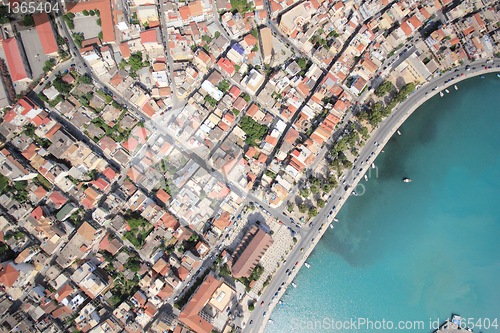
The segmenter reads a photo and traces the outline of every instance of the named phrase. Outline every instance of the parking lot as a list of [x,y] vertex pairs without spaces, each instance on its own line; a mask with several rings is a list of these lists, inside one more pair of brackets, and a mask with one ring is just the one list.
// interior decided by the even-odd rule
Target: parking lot
[[102,29],[96,22],[98,18],[97,16],[92,16],[76,15],[74,19],[74,25],[75,27],[73,31],[76,33],[83,33],[85,39],[89,39],[92,38],[97,37],[99,33]]

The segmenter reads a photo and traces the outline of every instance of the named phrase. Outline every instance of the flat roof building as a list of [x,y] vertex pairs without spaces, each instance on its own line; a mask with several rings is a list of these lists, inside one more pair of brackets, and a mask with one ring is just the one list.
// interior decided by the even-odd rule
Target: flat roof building
[[269,64],[271,61],[274,53],[273,38],[272,33],[270,28],[262,28],[260,31],[262,46],[262,50],[264,61],[264,63]]

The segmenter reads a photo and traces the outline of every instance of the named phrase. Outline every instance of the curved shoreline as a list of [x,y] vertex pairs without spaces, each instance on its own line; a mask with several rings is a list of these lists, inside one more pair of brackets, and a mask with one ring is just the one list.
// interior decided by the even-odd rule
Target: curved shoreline
[[[384,118],[376,129],[371,132],[371,136],[366,142],[366,144],[360,152],[359,157],[366,151],[372,151],[366,147],[372,148],[368,143],[379,142],[381,145],[374,150],[375,154],[372,161],[374,161],[389,140],[403,123],[421,106],[428,100],[443,90],[462,81],[481,75],[500,72],[500,67],[494,67],[500,64],[500,59],[494,59],[488,64],[485,61],[470,63],[471,68],[476,66],[476,70],[465,71],[465,65],[457,66],[458,72],[454,70],[433,78],[429,81],[418,88],[404,102],[397,105],[389,117]],[[305,250],[296,270],[290,277],[287,277],[285,287],[280,293],[279,299],[298,273],[300,269],[328,228],[329,221],[323,216],[330,210],[325,207],[318,216],[321,215],[325,220],[325,226],[311,244]],[[349,197],[351,193],[356,187],[366,172],[367,168],[359,177],[356,181],[352,182],[352,187],[341,195],[341,200],[337,202],[337,208],[331,218],[335,217]],[[267,318],[269,318],[277,303],[278,302],[274,302],[267,310]],[[256,332],[264,332],[268,320],[264,320]],[[492,69],[485,69],[482,64],[491,65]],[[351,169],[345,173],[352,175],[355,170]],[[453,77],[453,80],[447,83],[441,82],[449,79]],[[332,192],[332,198],[336,192],[340,187]],[[437,85],[438,89],[432,90]],[[465,73],[462,77],[461,73]]]

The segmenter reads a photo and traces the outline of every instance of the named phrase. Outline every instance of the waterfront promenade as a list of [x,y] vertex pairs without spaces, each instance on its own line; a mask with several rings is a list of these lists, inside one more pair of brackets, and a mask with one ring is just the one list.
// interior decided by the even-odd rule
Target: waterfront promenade
[[[458,71],[451,71],[432,79],[409,96],[405,102],[397,106],[393,111],[392,115],[386,118],[380,123],[379,127],[372,132],[372,136],[361,151],[356,164],[356,170],[350,170],[346,172],[347,183],[353,187],[345,192],[343,186],[338,188],[332,195],[327,204],[313,221],[313,226],[308,231],[303,233],[297,244],[287,259],[287,263],[278,270],[266,291],[258,301],[258,305],[263,301],[265,305],[256,307],[250,318],[252,325],[246,325],[244,332],[262,332],[273,309],[282,295],[325,231],[331,219],[327,220],[327,216],[335,205],[336,207],[332,217],[336,215],[371,163],[383,148],[386,143],[408,117],[420,106],[426,101],[440,92],[450,86],[450,95],[457,94],[453,86],[461,81],[475,76],[500,72],[500,68],[496,67],[500,64],[500,59],[496,59],[488,64],[478,61],[470,64],[471,70],[466,72],[465,66],[458,67]],[[283,282],[285,283],[270,307],[266,307]],[[292,270],[297,261],[298,264],[290,277],[285,270]],[[370,156],[373,156],[368,163],[360,164]],[[491,66],[494,68],[486,70],[480,65]],[[356,174],[360,168],[364,169],[357,177]],[[449,83],[444,82],[453,78]],[[303,248],[305,252],[299,252]],[[436,90],[432,89],[437,86]]]

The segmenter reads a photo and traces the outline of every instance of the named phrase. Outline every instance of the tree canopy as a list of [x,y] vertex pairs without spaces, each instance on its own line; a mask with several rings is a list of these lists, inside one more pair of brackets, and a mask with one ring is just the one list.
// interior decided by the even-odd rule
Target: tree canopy
[[62,94],[68,94],[72,89],[73,88],[71,84],[69,84],[64,81],[59,77],[53,81],[53,85],[58,92]]
[[248,116],[244,116],[240,123],[240,126],[247,136],[245,143],[249,145],[257,145],[257,140],[259,143],[267,133],[269,129],[267,126],[258,124],[255,120]]

